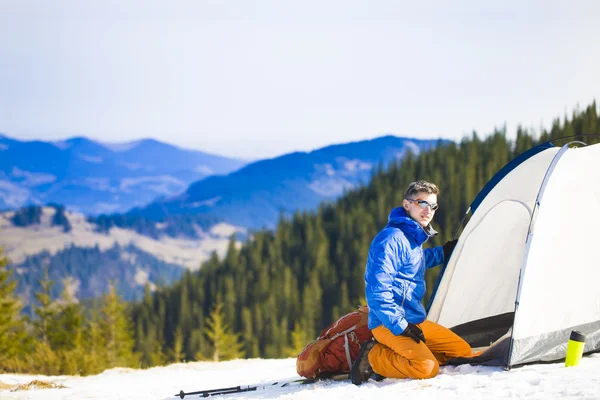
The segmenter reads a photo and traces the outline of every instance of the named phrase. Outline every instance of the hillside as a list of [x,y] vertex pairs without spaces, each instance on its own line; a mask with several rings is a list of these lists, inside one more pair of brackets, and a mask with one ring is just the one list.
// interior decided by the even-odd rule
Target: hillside
[[172,215],[208,215],[236,225],[254,228],[274,228],[282,212],[287,218],[298,211],[314,210],[322,201],[333,201],[352,189],[368,183],[377,167],[386,167],[401,160],[408,153],[417,154],[449,141],[423,140],[390,136],[385,136],[376,139],[329,146],[309,152],[298,152],[252,163],[226,176],[212,176],[194,183],[182,194],[153,202],[149,205],[132,210],[127,214],[159,220]]
[[[180,327],[185,358],[192,360],[209,346],[201,333],[205,325],[204,319],[221,301],[225,322],[240,334],[247,357],[282,357],[291,340],[290,332],[297,330],[308,338],[314,337],[333,321],[364,303],[364,270],[370,243],[387,222],[390,210],[401,202],[406,185],[418,178],[438,183],[440,189],[439,206],[432,225],[440,234],[427,242],[426,246],[441,245],[454,237],[466,211],[477,194],[493,175],[511,160],[536,144],[569,135],[577,135],[570,140],[583,140],[589,144],[598,143],[598,136],[578,137],[584,133],[600,135],[600,122],[595,103],[563,122],[555,121],[551,129],[538,135],[519,129],[514,140],[508,138],[505,131],[499,130],[483,139],[475,134],[457,144],[443,144],[416,156],[405,157],[403,161],[377,173],[368,185],[349,192],[336,201],[321,205],[316,211],[296,214],[293,218],[281,220],[276,229],[254,232],[251,239],[239,249],[231,249],[222,260],[212,260],[199,272],[186,275],[171,287],[154,294],[154,302],[138,303],[132,313],[135,323],[145,327],[144,332],[136,336],[137,348],[141,349],[157,337],[163,337],[163,352],[170,353],[176,341],[174,332]],[[433,268],[426,272],[427,292],[423,301],[428,302],[440,268]],[[186,307],[181,308],[183,297]]]
[[[53,293],[56,298],[62,289],[64,280],[68,279],[75,290],[74,294],[81,298],[97,296],[105,292],[111,279],[118,283],[118,291],[124,298],[132,300],[141,298],[145,284],[168,284],[181,276],[185,269],[197,270],[208,259],[213,251],[224,254],[232,234],[239,232],[242,237],[246,230],[223,223],[214,224],[209,229],[189,221],[185,226],[194,236],[179,234],[169,224],[152,222],[152,235],[146,235],[132,229],[97,224],[94,219],[89,220],[82,214],[66,211],[60,206],[34,206],[17,210],[0,213],[0,245],[11,262],[11,268],[16,271],[19,283],[18,290],[27,305],[37,288],[37,280],[43,276],[43,269],[48,265],[50,278],[56,282]],[[178,220],[178,229],[182,229]]]

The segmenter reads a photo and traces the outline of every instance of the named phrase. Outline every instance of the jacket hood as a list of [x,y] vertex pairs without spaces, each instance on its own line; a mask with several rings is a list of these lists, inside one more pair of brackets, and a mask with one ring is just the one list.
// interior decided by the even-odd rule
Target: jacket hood
[[400,227],[401,226],[404,232],[412,236],[420,244],[424,243],[429,238],[438,234],[438,232],[433,229],[430,224],[425,227],[423,227],[419,224],[407,214],[403,207],[395,207],[390,213],[388,219],[388,224]]

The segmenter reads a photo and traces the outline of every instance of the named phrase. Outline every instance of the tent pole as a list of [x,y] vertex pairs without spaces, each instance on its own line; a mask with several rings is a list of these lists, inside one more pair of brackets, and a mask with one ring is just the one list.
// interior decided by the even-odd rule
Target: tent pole
[[465,214],[456,231],[452,239],[457,239],[458,237],[459,232],[465,221],[467,217],[471,210],[471,207],[469,207]]

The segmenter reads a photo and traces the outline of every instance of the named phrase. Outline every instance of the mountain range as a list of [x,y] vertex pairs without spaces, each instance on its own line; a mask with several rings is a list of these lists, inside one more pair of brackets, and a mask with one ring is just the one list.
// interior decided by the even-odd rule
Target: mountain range
[[295,212],[314,209],[323,201],[335,200],[346,191],[369,182],[374,169],[379,166],[386,167],[391,163],[397,162],[409,151],[415,154],[436,146],[439,141],[402,138],[389,135],[375,139],[329,146],[309,152],[295,152],[271,159],[257,161],[227,175],[208,177],[192,184],[181,194],[155,201],[146,206],[133,209],[128,214],[158,220],[175,215],[201,215],[206,214],[234,225],[255,228],[273,228],[281,214],[289,216]]
[[[350,189],[369,183],[374,170],[396,163],[409,151],[416,154],[436,146],[440,141],[385,136],[376,139],[329,146],[309,152],[297,152],[244,165],[243,161],[184,150],[151,140],[110,147],[84,138],[69,139],[63,142],[22,142],[0,136],[0,207],[13,209],[0,213],[0,247],[4,247],[19,281],[19,292],[25,304],[30,302],[46,267],[50,268],[50,278],[56,282],[54,296],[67,285],[81,298],[98,296],[106,291],[110,280],[115,281],[120,294],[129,299],[140,298],[145,285],[169,284],[187,269],[196,269],[214,253],[220,256],[224,254],[234,232],[238,241],[248,237],[250,229],[275,226],[280,215],[289,216],[295,212],[312,210],[324,201],[333,201]],[[131,208],[126,212],[121,211],[137,204],[147,204]],[[17,209],[16,205],[35,204]]]
[[144,205],[161,196],[172,196],[183,191],[192,183],[210,175],[229,173],[245,165],[247,161],[214,155],[199,151],[183,149],[151,139],[146,139],[127,143],[107,144],[81,137],[77,137],[62,141],[47,142],[43,141],[22,141],[0,135],[0,209],[13,209],[26,205],[55,203],[64,205],[69,209],[90,215],[124,212],[134,207]]

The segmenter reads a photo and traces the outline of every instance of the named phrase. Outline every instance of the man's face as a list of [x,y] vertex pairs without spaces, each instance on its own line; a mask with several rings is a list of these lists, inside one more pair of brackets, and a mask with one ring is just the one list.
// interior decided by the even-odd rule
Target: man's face
[[419,200],[423,200],[430,204],[434,204],[437,205],[437,194],[429,194],[425,192],[420,192],[410,200],[404,199],[403,202],[403,206],[409,216],[413,219],[423,227],[426,227],[431,221],[435,213],[430,206],[423,204],[424,208],[418,203]]

